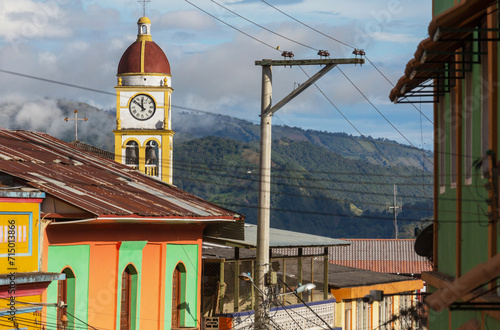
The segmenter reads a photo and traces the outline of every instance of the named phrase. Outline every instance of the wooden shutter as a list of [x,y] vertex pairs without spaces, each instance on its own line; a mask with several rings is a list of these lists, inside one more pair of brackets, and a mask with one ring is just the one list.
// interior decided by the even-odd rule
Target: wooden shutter
[[176,267],[173,274],[172,287],[172,329],[179,328],[180,326],[180,302],[181,276],[180,271],[178,267]]
[[[67,300],[67,279],[63,280],[58,281],[58,296],[57,303],[59,307],[63,301],[66,305],[68,303]],[[66,309],[57,307],[57,329],[63,329],[63,326],[61,322],[61,318],[65,315],[66,315]]]
[[121,300],[120,328],[120,330],[130,330],[130,323],[131,317],[130,313],[131,307],[131,274],[128,268],[126,268],[123,273],[122,276]]

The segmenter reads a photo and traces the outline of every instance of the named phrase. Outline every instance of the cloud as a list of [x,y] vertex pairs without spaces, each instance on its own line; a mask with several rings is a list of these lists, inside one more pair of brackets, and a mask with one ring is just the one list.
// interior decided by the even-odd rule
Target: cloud
[[155,22],[155,26],[157,26],[161,29],[165,29],[172,28],[185,30],[190,31],[200,31],[208,29],[213,29],[216,25],[213,19],[212,19],[207,15],[199,11],[191,10],[184,10],[178,11],[169,12],[160,16],[158,22]]
[[[355,3],[323,0],[269,2],[325,34],[320,34],[298,23],[259,1],[236,1],[223,3],[245,17],[299,43],[293,42],[263,30],[237,17],[213,3],[204,4],[206,10],[256,39],[249,38],[183,2],[171,4],[149,4],[148,10],[152,23],[153,40],[164,50],[171,63],[174,92],[172,96],[172,104],[256,120],[260,112],[261,68],[254,61],[266,58],[281,59],[280,53],[274,48],[293,51],[296,58],[317,58],[316,49],[328,49],[333,58],[352,57],[352,49],[338,43],[335,39],[357,46],[359,41],[367,40],[363,47],[369,57],[394,83],[402,75],[405,65],[414,52],[421,35],[425,34],[430,15],[429,5],[408,1],[398,2],[403,11],[393,11],[390,17],[385,14],[395,0],[381,1],[359,0]],[[125,49],[136,39],[136,23],[141,7],[134,1],[111,0],[106,2],[69,0],[18,0],[0,2],[0,69],[7,70],[82,86],[114,94],[118,62]],[[113,96],[1,73],[0,96],[35,101],[46,96],[84,102],[111,109],[117,101]],[[369,64],[362,66],[341,68],[377,106],[388,107],[387,95],[392,87]],[[342,109],[356,109],[366,102],[339,71],[335,69],[318,81],[318,85],[332,101]],[[320,92],[312,86],[281,110],[279,116],[285,118],[314,116],[325,117],[333,108]],[[293,90],[295,84],[304,82],[307,78],[298,67],[290,68],[274,67],[273,72],[273,94],[275,103]],[[34,15],[45,12],[41,5],[48,6],[53,3],[59,4],[50,14],[46,13],[47,21],[37,21],[40,26],[37,34],[27,37],[22,35],[23,24],[34,24]],[[306,71],[313,75],[320,67],[307,67]],[[289,121],[299,127],[305,120]],[[9,40],[6,35],[16,35],[19,39]]]
[[377,33],[372,33],[369,35],[373,40],[378,41],[385,41],[399,43],[410,43],[414,44],[418,43],[423,39],[410,34],[397,33],[379,32],[375,32]]

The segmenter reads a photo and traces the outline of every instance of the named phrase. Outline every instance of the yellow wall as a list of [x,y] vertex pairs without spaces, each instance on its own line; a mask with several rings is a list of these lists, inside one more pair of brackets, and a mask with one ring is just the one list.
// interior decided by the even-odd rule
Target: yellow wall
[[[357,309],[358,299],[362,298],[370,293],[370,290],[382,290],[387,295],[393,295],[392,300],[392,304],[393,312],[397,314],[400,308],[400,297],[396,294],[406,292],[412,292],[423,288],[423,282],[420,280],[411,280],[399,282],[389,283],[370,286],[365,286],[335,289],[331,289],[331,292],[337,301],[335,315],[335,326],[343,329],[348,330],[347,326],[346,313],[347,305],[350,305],[351,311],[350,329],[355,330],[357,329]],[[380,303],[375,301],[371,306],[371,321],[372,329],[378,329],[380,322],[379,315]],[[365,328],[362,330],[370,330]]]
[[[17,302],[15,306],[16,310],[15,318],[14,319],[17,323],[20,329],[28,328],[29,329],[42,329],[41,320],[41,311],[30,310],[29,312],[22,313],[22,308],[31,308],[32,310],[33,304],[21,304],[24,303],[42,303],[41,295],[37,295],[35,296],[28,296],[16,298]],[[6,330],[15,329],[15,326],[13,326],[13,318],[9,315],[5,315],[0,317],[0,330]],[[10,300],[4,299],[0,299],[0,310],[9,309],[9,304]]]
[[38,251],[39,245],[39,204],[31,202],[20,202],[22,203],[6,202],[2,203],[0,198],[0,229],[2,233],[0,236],[0,273],[7,273],[11,271],[22,272],[39,271],[39,255]]
[[[20,289],[16,282],[17,273],[39,271],[39,238],[40,206],[41,198],[0,198],[0,274],[12,274],[12,285],[4,286],[5,290],[0,291],[0,315],[11,310],[11,302],[19,328],[40,329],[41,314],[33,304],[22,304],[26,302],[39,303],[43,300],[41,295],[21,296]],[[14,328],[12,316],[8,314],[0,317],[0,330]],[[29,311],[23,312],[27,307]]]

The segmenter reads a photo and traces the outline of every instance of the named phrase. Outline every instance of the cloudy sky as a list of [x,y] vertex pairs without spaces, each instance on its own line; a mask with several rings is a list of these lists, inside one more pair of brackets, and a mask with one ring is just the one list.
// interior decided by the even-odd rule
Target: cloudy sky
[[[329,50],[332,58],[352,57],[350,45],[364,49],[368,58],[395,84],[420,41],[426,37],[428,24],[431,18],[431,1],[389,0],[269,0],[265,2],[258,0],[152,0],[147,6],[146,15],[152,20],[152,38],[164,50],[170,62],[173,82],[173,105],[239,117],[258,123],[260,110],[261,69],[254,61],[268,58],[281,59],[281,50],[293,51],[296,59],[317,59],[317,49]],[[142,16],[142,5],[136,0],[9,0],[0,2],[0,95],[3,101],[17,102],[36,101],[45,98],[61,98],[80,101],[106,109],[114,109],[117,64],[124,51],[136,38],[138,18]],[[422,116],[416,108],[408,104],[395,105],[390,103],[388,95],[392,87],[371,64],[361,66],[346,65],[341,67],[342,72],[335,68],[306,91],[278,112],[273,119],[273,124],[353,134],[387,138],[428,149],[432,147],[432,110],[430,106],[415,105],[426,117]],[[277,102],[320,68],[311,67],[273,68],[273,104]],[[89,88],[83,89],[55,84],[25,76],[31,76]],[[359,93],[346,76],[359,88],[372,104]]]

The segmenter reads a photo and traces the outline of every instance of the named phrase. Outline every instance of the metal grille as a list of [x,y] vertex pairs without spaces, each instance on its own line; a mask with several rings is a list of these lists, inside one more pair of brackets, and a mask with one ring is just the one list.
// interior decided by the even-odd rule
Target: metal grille
[[[331,327],[333,327],[335,322],[335,302],[331,302],[327,303],[310,306],[314,313],[308,308],[304,306],[300,306],[287,307],[286,309],[272,310],[269,315],[275,328],[286,330],[307,329],[311,330],[316,329],[325,329],[326,326],[325,321]],[[233,330],[253,329],[254,315],[246,315],[233,319]]]
[[203,304],[202,309],[202,315],[206,317],[215,315],[215,314],[219,313],[219,300],[221,292],[221,287],[224,288],[224,285],[221,286],[219,281],[220,279],[220,262],[204,262],[203,265],[202,297]]

